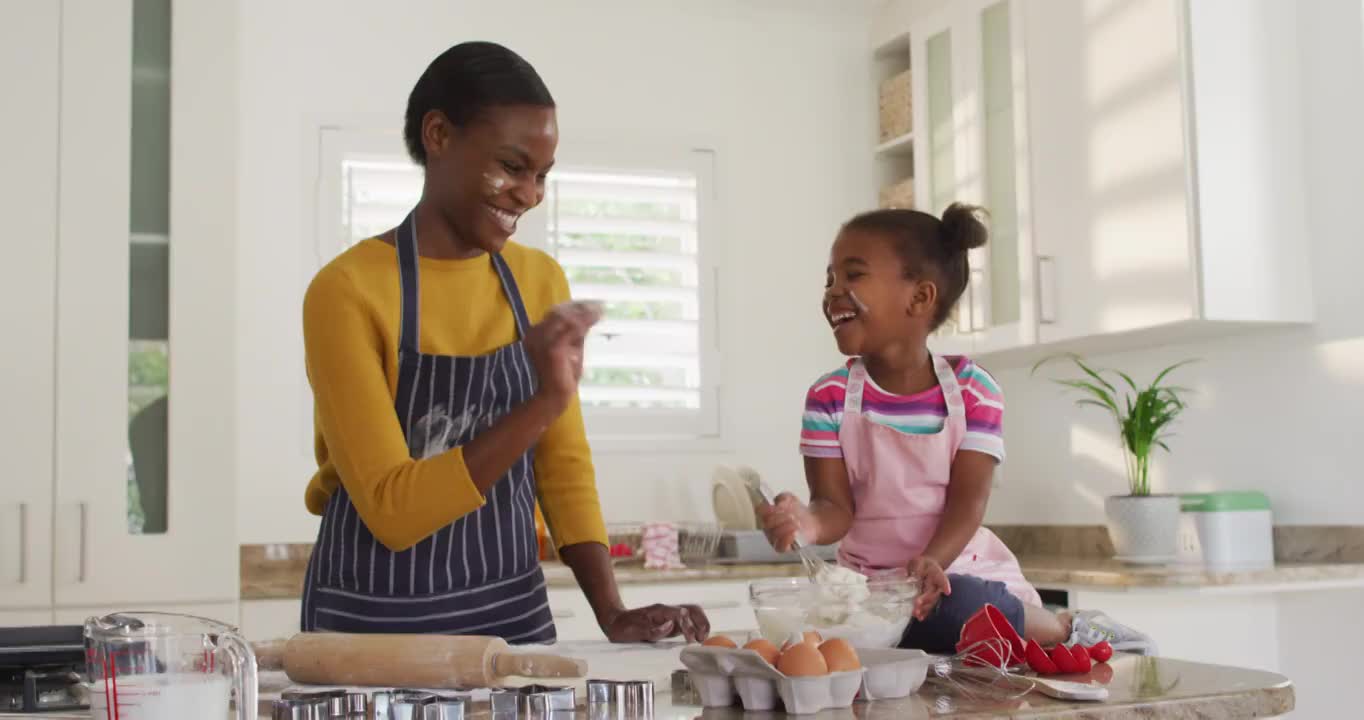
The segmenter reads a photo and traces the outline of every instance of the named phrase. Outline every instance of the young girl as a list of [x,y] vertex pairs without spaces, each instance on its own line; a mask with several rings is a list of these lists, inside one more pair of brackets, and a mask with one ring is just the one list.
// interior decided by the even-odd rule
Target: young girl
[[911,210],[879,210],[857,216],[843,227],[832,248],[822,308],[841,352],[854,359],[821,379],[808,391],[800,445],[812,501],[807,506],[788,493],[760,510],[769,539],[778,550],[788,550],[796,536],[821,544],[840,542],[839,563],[868,575],[904,570],[922,583],[912,622],[900,645],[938,653],[953,652],[963,623],[986,603],[996,605],[1023,635],[1045,645],[1074,640],[1089,644],[1108,638],[1119,650],[1150,651],[1149,639],[1098,614],[1058,615],[1045,609],[1036,590],[1026,581],[1012,552],[982,524],[996,466],[1005,458],[1002,436],[1003,398],[996,380],[965,357],[932,356],[926,339],[949,317],[969,279],[968,250],[985,245],[988,233],[975,208],[955,203],[939,218]]

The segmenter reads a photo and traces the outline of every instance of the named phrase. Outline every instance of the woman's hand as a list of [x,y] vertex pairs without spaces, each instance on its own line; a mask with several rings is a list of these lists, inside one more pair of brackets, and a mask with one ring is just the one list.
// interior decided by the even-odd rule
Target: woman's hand
[[680,635],[689,643],[701,642],[709,636],[710,628],[709,621],[702,609],[693,605],[675,606],[654,605],[646,607],[620,611],[602,622],[602,630],[612,643],[651,643]]
[[816,519],[807,506],[790,493],[781,493],[774,500],[773,504],[765,504],[758,507],[757,512],[768,540],[772,547],[779,552],[788,552],[798,538],[804,544],[813,544],[818,536]]
[[934,609],[942,595],[951,595],[951,587],[947,575],[937,561],[927,556],[921,556],[910,562],[907,569],[909,577],[917,579],[920,585],[919,593],[914,602],[913,615],[918,620],[925,620],[930,612]]
[[600,303],[582,302],[570,302],[555,307],[536,325],[527,332],[525,345],[539,380],[536,397],[550,405],[559,413],[566,409],[576,395],[583,370],[583,348],[587,333],[601,319],[602,309]]

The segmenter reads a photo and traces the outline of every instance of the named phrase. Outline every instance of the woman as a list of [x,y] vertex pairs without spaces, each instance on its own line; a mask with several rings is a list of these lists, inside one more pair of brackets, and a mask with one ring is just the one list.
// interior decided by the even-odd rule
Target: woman
[[593,305],[570,304],[565,273],[548,255],[508,242],[521,215],[541,202],[557,144],[555,103],[535,70],[514,52],[490,42],[457,44],[432,61],[410,94],[403,131],[409,154],[426,171],[421,200],[399,227],[354,246],[320,270],[303,300],[307,371],[315,394],[317,471],[306,488],[306,506],[323,517],[305,583],[301,628],[308,631],[407,632],[496,635],[517,643],[552,643],[556,636],[537,553],[534,508],[538,497],[564,562],[571,567],[608,639],[617,642],[653,641],[680,634],[691,642],[708,636],[708,620],[695,606],[624,609],[614,580],[577,392],[584,337],[599,316]]

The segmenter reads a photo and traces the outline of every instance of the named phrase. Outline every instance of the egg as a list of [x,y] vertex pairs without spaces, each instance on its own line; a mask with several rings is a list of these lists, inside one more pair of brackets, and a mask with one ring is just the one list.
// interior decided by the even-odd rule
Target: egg
[[774,644],[765,639],[756,639],[744,645],[744,649],[751,650],[761,655],[766,662],[775,667],[780,656],[780,651]]
[[799,677],[822,676],[828,674],[827,663],[817,647],[806,643],[797,643],[780,655],[776,666],[777,670],[788,677]]
[[816,631],[793,632],[788,636],[786,642],[780,647],[783,652],[798,644],[809,644],[817,648],[823,640],[822,636]]
[[845,640],[836,638],[827,641],[819,646],[819,651],[825,660],[829,672],[841,672],[857,670],[861,667],[860,659],[852,645]]
[[707,638],[702,644],[703,646],[718,647],[733,649],[737,648],[737,644],[733,640],[726,636],[722,635],[717,635]]

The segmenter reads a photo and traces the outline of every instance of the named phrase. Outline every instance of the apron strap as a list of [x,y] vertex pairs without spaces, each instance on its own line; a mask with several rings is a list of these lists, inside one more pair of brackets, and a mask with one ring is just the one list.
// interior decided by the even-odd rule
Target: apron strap
[[955,372],[947,359],[941,356],[934,356],[935,371],[939,384],[943,391],[948,414],[948,422],[964,422],[964,402],[961,387]]
[[859,357],[855,359],[849,371],[848,381],[845,394],[844,415],[853,415],[861,413],[864,392],[868,376],[863,360]]
[[[401,321],[399,347],[404,351],[413,354],[418,353],[420,300],[418,255],[416,239],[415,211],[411,211],[398,227],[396,243],[399,263],[401,294]],[[492,265],[498,274],[505,295],[513,310],[518,339],[523,339],[531,325],[526,308],[511,270],[499,253],[491,256]]]
[[[948,414],[948,422],[964,421],[964,402],[960,385],[951,364],[943,357],[934,355],[933,360],[935,373],[939,384],[943,391]],[[868,377],[864,362],[861,358],[857,358],[850,367],[843,411],[845,415],[861,413],[864,393]]]
[[420,297],[419,282],[418,255],[416,237],[415,210],[412,210],[398,227],[395,244],[397,249],[400,274],[401,300],[401,320],[399,346],[401,351],[411,354],[418,354]]
[[518,339],[524,339],[531,325],[528,314],[513,274],[500,253],[492,255],[492,264],[499,276],[503,290],[513,310],[517,329]]

